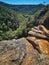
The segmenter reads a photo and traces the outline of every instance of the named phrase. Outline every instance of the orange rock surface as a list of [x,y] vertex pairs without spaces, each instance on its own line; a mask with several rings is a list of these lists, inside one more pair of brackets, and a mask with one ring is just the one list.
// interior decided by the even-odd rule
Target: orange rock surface
[[49,41],[40,39],[38,40],[37,40],[39,47],[42,53],[48,57],[49,57]]
[[[49,65],[49,30],[46,29],[43,25],[39,25],[39,26],[33,28],[28,32],[28,36],[25,38],[23,38],[15,40],[9,40],[7,41],[8,40],[2,41],[0,41],[0,65],[45,65],[45,64]],[[30,33],[30,31],[31,31],[31,32]],[[44,62],[44,63],[43,64],[43,62]]]

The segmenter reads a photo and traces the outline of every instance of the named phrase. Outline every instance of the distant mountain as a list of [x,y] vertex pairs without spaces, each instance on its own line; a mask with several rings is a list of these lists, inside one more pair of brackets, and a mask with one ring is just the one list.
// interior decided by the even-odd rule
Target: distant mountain
[[9,4],[2,2],[0,2],[0,5],[8,7],[20,13],[27,14],[33,14],[38,10],[46,6],[42,4],[34,5],[15,5]]
[[32,27],[36,26],[40,24],[41,24],[45,25],[49,30],[49,5],[46,6],[41,4],[37,5],[13,5],[2,2],[0,2],[0,40],[1,40],[5,39],[3,40],[8,39],[14,39],[15,38],[16,39],[27,36],[28,34],[27,35],[28,32],[31,28]]

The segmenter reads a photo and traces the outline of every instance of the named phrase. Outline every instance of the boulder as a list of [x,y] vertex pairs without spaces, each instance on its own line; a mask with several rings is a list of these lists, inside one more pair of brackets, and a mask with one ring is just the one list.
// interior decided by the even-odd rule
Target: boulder
[[[32,45],[24,38],[20,38],[22,39],[15,40],[1,41],[0,42],[0,50],[2,50],[0,53],[0,65],[18,65],[23,64],[21,65],[26,65],[30,64],[31,60],[33,60],[33,55],[34,49]],[[27,62],[28,60],[28,64]]]
[[32,28],[31,29],[28,33],[28,35],[25,39],[24,37],[16,40],[17,39],[9,40],[0,41],[0,65],[49,65],[49,30],[46,29],[43,25],[39,25],[39,26]]
[[43,34],[37,33],[33,31],[29,31],[28,34],[34,36],[32,37],[43,38],[47,39],[47,36]]
[[27,33],[30,35],[26,38],[33,46],[40,54],[44,54],[45,56],[49,58],[49,30],[44,27],[43,25],[39,25],[39,26],[33,28]]

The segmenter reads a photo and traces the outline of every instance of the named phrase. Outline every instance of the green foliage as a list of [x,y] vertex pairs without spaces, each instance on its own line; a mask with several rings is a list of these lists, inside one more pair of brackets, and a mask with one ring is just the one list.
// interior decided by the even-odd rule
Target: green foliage
[[21,23],[24,19],[23,15],[21,14],[16,13],[15,11],[9,8],[2,6],[0,6],[0,29],[4,31],[9,31],[11,28],[11,30],[15,30],[19,27],[20,21]]
[[18,13],[25,14],[25,15],[28,14],[33,14],[37,11],[46,6],[42,4],[34,5],[13,5],[2,2],[0,2],[0,5],[10,8],[14,10]]
[[40,14],[44,9],[45,8],[41,8],[41,9],[36,12],[35,11],[34,17],[35,19],[38,18],[38,17]]
[[[39,18],[42,18],[44,15],[47,16],[48,15],[49,16],[48,14],[45,15],[45,13],[46,13],[48,12],[44,10],[46,9],[44,8],[43,8],[37,11],[37,13],[36,11],[34,15],[29,14],[25,14],[25,11],[23,15],[22,13],[24,12],[21,13],[13,10],[9,8],[4,6],[0,6],[0,40],[5,40],[6,38],[6,40],[15,38],[15,39],[27,36],[28,31],[32,28],[30,27],[34,27],[32,26],[38,25],[38,24],[41,19]],[[43,10],[45,12],[43,15]],[[27,12],[29,13],[28,10]],[[45,18],[45,17],[44,16],[44,18]]]

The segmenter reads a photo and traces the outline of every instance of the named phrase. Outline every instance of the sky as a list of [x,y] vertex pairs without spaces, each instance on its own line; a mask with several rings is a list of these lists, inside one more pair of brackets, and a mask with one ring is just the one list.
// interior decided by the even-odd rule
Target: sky
[[49,4],[49,0],[0,0],[0,1],[11,4],[41,4],[39,3],[44,4]]

